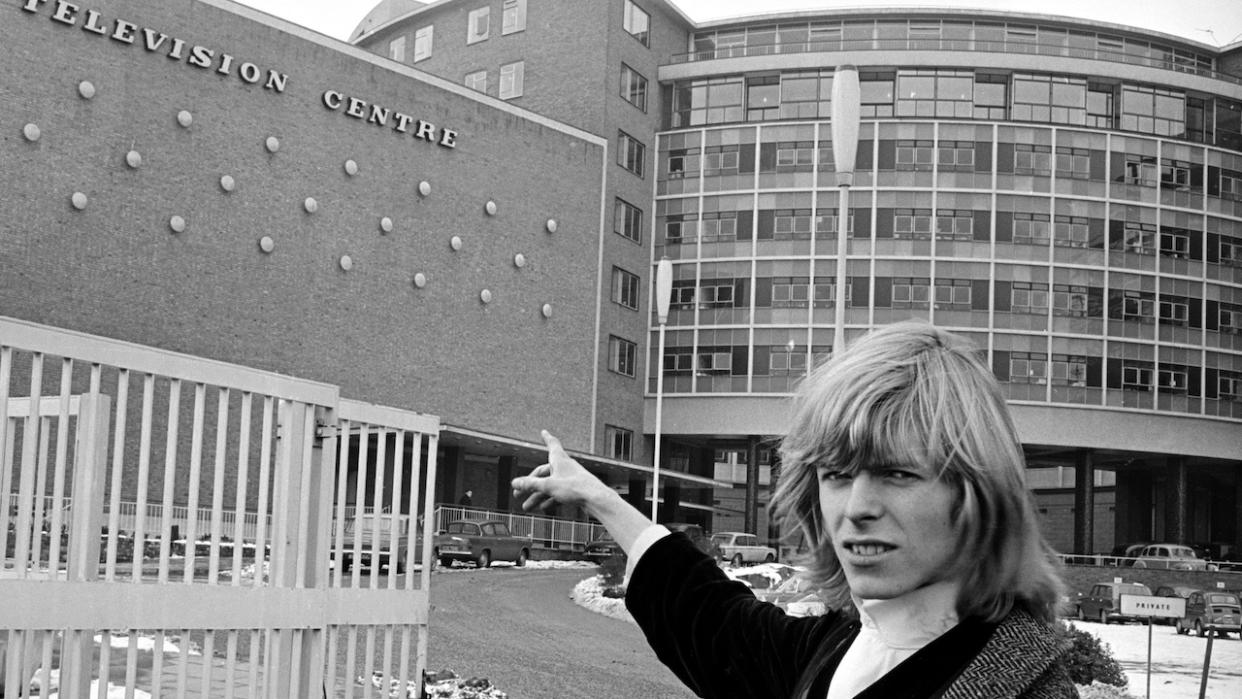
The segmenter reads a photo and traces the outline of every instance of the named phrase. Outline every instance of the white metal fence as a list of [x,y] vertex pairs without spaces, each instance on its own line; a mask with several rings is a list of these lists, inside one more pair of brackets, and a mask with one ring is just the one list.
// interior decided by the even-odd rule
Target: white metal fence
[[[328,568],[329,551],[360,545],[346,540],[339,525],[345,495],[431,514],[439,420],[430,416],[342,400],[336,387],[0,317],[0,493],[12,493],[1,516],[0,639],[3,696],[18,697],[38,667],[44,694],[55,673],[61,696],[103,698],[117,686],[127,696],[298,698],[376,696],[371,684],[417,684],[426,663],[430,540],[420,550],[400,552],[406,565],[372,569],[366,579]],[[185,540],[206,543],[177,553],[173,525]],[[232,547],[229,539],[254,546]]]
[[534,545],[552,549],[579,551],[605,531],[604,527],[597,523],[511,513],[503,513],[482,509],[458,506],[440,505],[436,510],[436,530],[443,530],[449,522],[462,520],[471,521],[501,521],[506,523],[513,534],[531,538]]

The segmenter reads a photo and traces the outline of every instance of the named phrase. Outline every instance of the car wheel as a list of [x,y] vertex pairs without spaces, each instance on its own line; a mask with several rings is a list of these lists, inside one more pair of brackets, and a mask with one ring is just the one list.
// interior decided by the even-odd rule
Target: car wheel
[[1145,569],[1148,567],[1146,561],[1138,560],[1133,563],[1133,568]]
[[1201,624],[1200,620],[1196,619],[1194,624],[1194,628],[1195,632],[1198,637],[1203,637],[1206,635],[1205,630]]
[[518,567],[524,567],[528,559],[529,555],[527,549],[522,549],[519,554],[514,564]]
[[741,567],[744,561],[742,555],[739,553],[733,556],[731,560],[731,565],[734,567]]
[[764,561],[766,563],[771,563],[775,561],[775,557],[773,554],[769,553],[765,556]]
[[478,568],[486,568],[490,566],[491,562],[491,555],[489,550],[483,550],[475,561]]
[[1109,623],[1109,619],[1105,610],[1101,609],[1099,613],[1099,622],[1106,625]]
[[1181,622],[1181,618],[1174,621],[1175,631],[1178,635],[1182,635],[1186,633],[1186,631]]
[[1076,615],[1078,620],[1082,621],[1086,621],[1086,615],[1083,610],[1081,606],[1078,606]]
[[452,568],[452,559],[448,558],[438,558],[439,562],[442,567],[447,568]]

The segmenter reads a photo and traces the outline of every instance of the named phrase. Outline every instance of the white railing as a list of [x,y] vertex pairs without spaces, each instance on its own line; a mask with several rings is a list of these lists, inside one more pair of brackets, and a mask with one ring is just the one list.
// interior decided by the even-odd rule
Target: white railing
[[580,551],[589,543],[599,537],[605,530],[602,524],[542,516],[497,512],[484,509],[441,504],[437,507],[435,522],[437,532],[445,529],[448,523],[456,521],[500,521],[505,523],[514,535],[530,538],[535,546],[553,549]]

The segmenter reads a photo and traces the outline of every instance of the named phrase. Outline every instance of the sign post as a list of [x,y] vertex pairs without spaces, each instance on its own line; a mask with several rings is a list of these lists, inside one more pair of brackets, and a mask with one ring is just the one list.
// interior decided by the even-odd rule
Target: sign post
[[1162,597],[1146,595],[1120,594],[1120,611],[1123,615],[1135,617],[1146,617],[1148,629],[1147,668],[1146,693],[1147,699],[1150,699],[1152,635],[1152,617],[1171,618],[1182,618],[1185,614],[1186,599],[1179,597]]

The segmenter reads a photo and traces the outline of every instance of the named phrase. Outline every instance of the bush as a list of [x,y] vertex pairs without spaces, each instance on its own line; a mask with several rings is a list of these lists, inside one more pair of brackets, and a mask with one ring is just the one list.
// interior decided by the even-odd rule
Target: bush
[[624,589],[623,585],[627,561],[627,557],[622,553],[617,553],[604,560],[599,566],[602,580],[602,594],[607,597],[618,598],[624,597]]
[[1063,642],[1068,648],[1064,656],[1064,663],[1073,682],[1077,685],[1090,685],[1098,683],[1124,688],[1128,682],[1122,669],[1113,656],[1110,648],[1091,633],[1078,629],[1073,624],[1067,623],[1058,626],[1058,634]]

